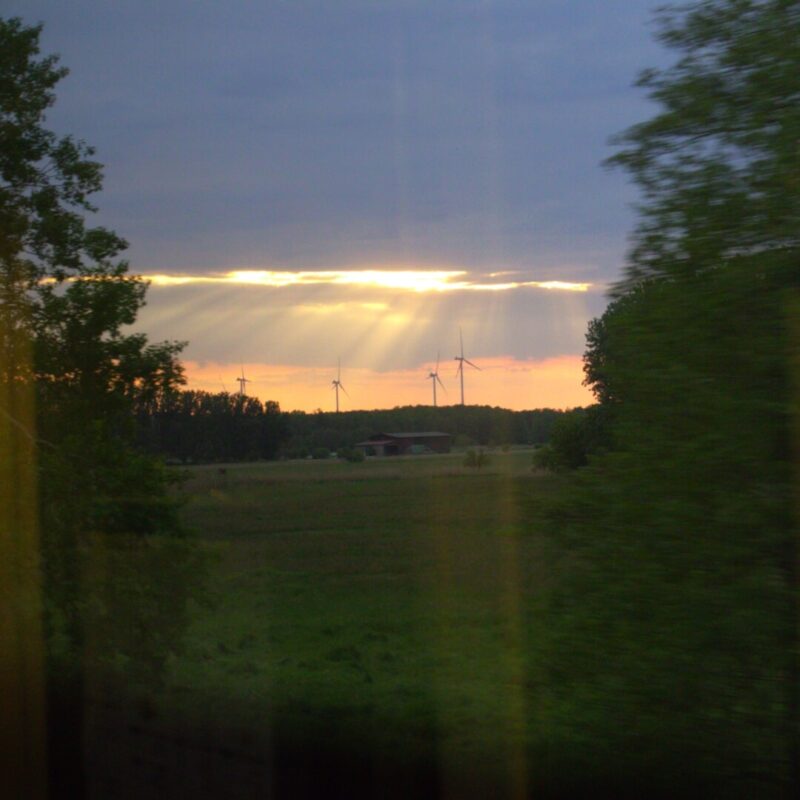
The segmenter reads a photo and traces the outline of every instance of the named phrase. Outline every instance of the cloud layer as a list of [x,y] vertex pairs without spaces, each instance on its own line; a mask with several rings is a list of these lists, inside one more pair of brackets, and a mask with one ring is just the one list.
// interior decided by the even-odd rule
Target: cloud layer
[[587,292],[592,285],[586,282],[573,282],[561,280],[527,280],[517,271],[504,271],[482,275],[460,270],[361,269],[357,270],[292,271],[280,270],[235,270],[222,273],[191,274],[183,273],[175,274],[155,273],[142,275],[150,284],[157,286],[218,285],[247,285],[276,288],[317,285],[366,287],[401,290],[418,293],[465,291],[505,291],[522,288],[532,288],[545,290]]
[[386,0],[305,0],[221,3],[168,0],[109,3],[105,0],[8,0],[5,12],[44,22],[43,48],[61,53],[71,72],[49,117],[55,126],[94,143],[108,171],[99,219],[129,239],[134,267],[145,270],[222,270],[280,264],[289,269],[345,268],[372,263],[408,264],[413,270],[455,263],[468,270],[535,269],[545,281],[566,279],[558,270],[569,263],[574,281],[606,282],[618,274],[632,217],[625,205],[634,198],[623,176],[602,170],[609,136],[644,116],[647,104],[631,84],[638,70],[661,59],[645,25],[656,0],[536,0]]
[[588,319],[600,313],[606,301],[599,289],[568,282],[539,282],[524,274],[476,275],[457,270],[427,272],[421,278],[414,272],[385,270],[316,272],[244,271],[214,275],[164,275],[154,277],[138,326],[157,339],[189,339],[185,354],[190,387],[216,391],[234,391],[241,368],[251,381],[247,391],[264,399],[277,400],[283,408],[312,410],[332,404],[331,384],[339,358],[342,364],[344,382],[349,394],[342,408],[369,408],[432,402],[426,375],[440,358],[440,374],[450,393],[440,393],[439,403],[448,404],[460,401],[454,359],[464,341],[465,354],[480,370],[467,369],[467,402],[519,408],[568,407],[592,402],[588,392],[582,385],[581,353]]

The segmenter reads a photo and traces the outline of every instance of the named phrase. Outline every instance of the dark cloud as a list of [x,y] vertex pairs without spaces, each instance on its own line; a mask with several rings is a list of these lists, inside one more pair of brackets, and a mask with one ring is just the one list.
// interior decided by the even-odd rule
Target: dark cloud
[[131,257],[136,268],[208,270],[241,266],[304,267],[383,264],[446,265],[469,268],[535,267],[567,280],[610,280],[618,271],[632,217],[625,205],[634,197],[624,178],[601,169],[608,136],[645,115],[645,101],[629,86],[638,70],[663,58],[645,28],[652,0],[447,1],[227,2],[70,0],[9,0],[6,12],[45,23],[44,48],[60,52],[72,72],[50,117],[54,125],[95,143],[108,171],[100,219],[132,241]]

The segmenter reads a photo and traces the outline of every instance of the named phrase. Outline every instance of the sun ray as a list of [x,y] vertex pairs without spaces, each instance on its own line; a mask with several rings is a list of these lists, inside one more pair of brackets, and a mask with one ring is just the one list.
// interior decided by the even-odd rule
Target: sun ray
[[368,287],[417,293],[437,293],[462,291],[499,292],[528,288],[552,291],[587,292],[593,288],[592,283],[549,280],[542,281],[524,280],[499,282],[493,279],[514,274],[507,271],[486,274],[488,281],[471,278],[466,270],[444,270],[370,269],[298,271],[253,269],[249,270],[235,270],[222,273],[190,274],[144,273],[143,277],[155,286],[183,286],[195,284],[247,285],[276,288],[317,285]]

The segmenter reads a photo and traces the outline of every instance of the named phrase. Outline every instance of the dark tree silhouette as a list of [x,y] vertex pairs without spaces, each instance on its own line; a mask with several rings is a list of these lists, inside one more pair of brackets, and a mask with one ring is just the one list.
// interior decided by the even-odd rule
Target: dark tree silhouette
[[[173,392],[182,380],[178,343],[149,344],[144,335],[124,333],[143,303],[146,285],[120,257],[127,244],[112,231],[87,225],[85,216],[95,210],[89,198],[102,187],[102,169],[91,147],[70,136],[58,136],[45,127],[45,113],[55,100],[54,88],[67,73],[56,57],[39,55],[40,26],[28,26],[13,18],[0,20],[0,393],[3,417],[28,428],[38,480],[46,639],[49,672],[52,785],[67,795],[81,796],[81,734],[86,676],[123,655],[138,679],[156,680],[168,650],[178,641],[190,576],[197,574],[168,492],[168,477],[158,462],[134,450],[133,408]],[[36,415],[25,413],[35,395]],[[153,569],[138,569],[145,560]]]
[[544,724],[559,734],[560,755],[590,781],[641,781],[639,791],[673,793],[699,789],[726,795],[788,796],[798,789],[798,606],[794,431],[797,411],[797,294],[800,289],[800,209],[796,184],[799,171],[800,5],[782,0],[707,0],[662,13],[660,39],[679,54],[674,67],[646,72],[640,81],[660,107],[654,117],[617,138],[623,149],[611,161],[629,170],[641,189],[640,219],[626,272],[605,315],[588,328],[585,376],[602,406],[610,412],[613,450],[578,472],[573,488],[551,513],[551,574],[558,575],[543,600],[541,677]]

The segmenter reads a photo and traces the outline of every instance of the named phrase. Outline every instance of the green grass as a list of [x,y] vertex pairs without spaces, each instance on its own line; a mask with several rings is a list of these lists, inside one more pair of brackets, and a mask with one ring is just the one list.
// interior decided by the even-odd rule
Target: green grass
[[479,471],[462,467],[463,454],[370,461],[360,464],[309,461],[191,468],[183,488],[185,520],[214,558],[209,590],[212,603],[194,608],[183,654],[171,663],[165,702],[191,713],[225,716],[259,742],[277,734],[302,741],[329,737],[387,752],[400,748],[409,758],[434,758],[455,781],[470,773],[469,765],[505,774],[510,782],[519,780],[532,738],[533,700],[529,678],[531,602],[542,581],[536,533],[530,528],[531,509],[557,487],[557,479],[532,473],[530,451],[493,453],[490,466]]

